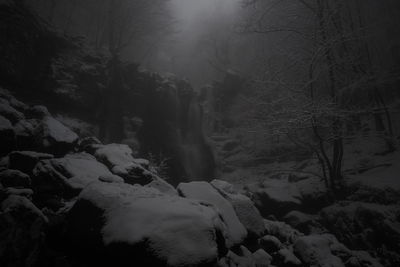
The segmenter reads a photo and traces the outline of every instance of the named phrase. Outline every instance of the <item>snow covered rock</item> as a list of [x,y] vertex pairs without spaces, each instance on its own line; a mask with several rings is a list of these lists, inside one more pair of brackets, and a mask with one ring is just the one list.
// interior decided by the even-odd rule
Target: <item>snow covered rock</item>
[[253,253],[253,258],[255,263],[255,267],[266,267],[270,266],[272,260],[272,256],[262,249],[259,249]]
[[256,267],[256,261],[253,255],[246,247],[242,246],[240,246],[237,252],[229,251],[227,255],[219,261],[218,266],[219,267]]
[[332,254],[331,246],[334,244],[333,237],[326,235],[312,235],[310,236],[304,236],[299,238],[294,245],[294,251],[297,256],[306,264],[311,266],[332,267],[345,267],[343,261],[338,257]]
[[9,168],[12,169],[18,170],[28,174],[31,174],[33,170],[36,165],[40,160],[49,159],[53,158],[53,155],[50,154],[40,153],[32,151],[14,151],[9,154]]
[[251,199],[244,195],[240,194],[234,190],[232,185],[224,181],[218,180],[212,180],[211,184],[223,197],[231,203],[240,221],[247,230],[248,234],[256,237],[260,237],[265,232],[265,228],[264,224],[263,219]]
[[212,207],[200,202],[179,197],[162,194],[158,190],[137,185],[121,184],[116,183],[110,184],[97,182],[91,184],[83,190],[68,216],[67,237],[76,256],[90,260],[91,264],[105,266],[109,264],[116,266],[127,266],[131,264],[138,266],[183,266],[213,266],[217,261],[218,257],[225,255],[227,251],[224,244],[225,226],[218,212]]
[[269,253],[273,253],[276,252],[282,248],[283,248],[282,244],[279,240],[279,239],[274,236],[268,235],[265,236],[259,239],[259,244],[261,248],[265,251]]
[[317,234],[322,233],[327,231],[318,221],[318,215],[312,215],[308,214],[298,211],[291,211],[283,217],[283,220],[289,225],[303,233],[308,234]]
[[8,119],[9,120],[14,124],[21,120],[25,118],[24,114],[20,112],[10,105],[10,104],[7,100],[0,98],[0,115]]
[[247,230],[240,221],[231,203],[224,198],[212,185],[206,182],[191,182],[189,183],[182,183],[177,186],[179,194],[187,198],[203,201],[211,204],[219,210],[226,225],[227,225],[228,237],[228,241],[227,243],[229,247],[234,245],[239,244],[247,237]]
[[316,212],[325,206],[329,204],[329,199],[325,185],[319,178],[313,177],[291,182],[287,178],[283,179],[268,179],[260,183],[252,184],[246,187],[247,189],[252,196],[252,199],[263,216],[266,217],[271,214],[276,216],[281,217],[293,210],[297,210],[307,212]]
[[273,259],[272,264],[273,262],[274,266],[291,267],[298,267],[303,266],[302,262],[297,258],[291,250],[286,248],[283,248],[273,255]]
[[35,149],[37,148],[36,144],[35,135],[35,129],[39,122],[35,120],[20,120],[19,122],[14,125],[14,129],[16,136],[16,140],[18,149],[31,150]]
[[0,255],[0,266],[37,266],[38,253],[44,243],[44,228],[47,223],[47,219],[39,209],[26,198],[18,195],[10,195],[7,199],[2,202],[0,206],[0,234],[1,238]]
[[125,182],[131,184],[138,184],[156,188],[163,192],[171,194],[177,194],[176,190],[168,183],[159,177],[149,169],[149,161],[144,159],[135,159],[132,155],[132,151],[127,145],[121,144],[110,144],[106,145],[93,145],[94,151],[94,156],[101,162],[108,166],[113,173],[125,179]]
[[38,195],[55,195],[67,197],[71,197],[76,195],[91,182],[98,181],[100,178],[109,182],[113,180],[116,181],[121,180],[111,173],[106,166],[97,161],[94,157],[86,153],[80,153],[78,154],[69,154],[62,158],[43,160],[38,163],[33,171],[33,186]]
[[57,155],[62,155],[72,150],[76,144],[78,140],[78,136],[72,131],[54,118],[50,116],[45,116],[35,131],[36,133],[36,138],[44,151]]
[[11,123],[9,120],[0,115],[0,155],[4,155],[11,151],[15,146],[15,133]]
[[400,251],[400,208],[396,205],[382,205],[370,203],[356,202],[341,202],[323,209],[320,214],[321,218],[321,223],[343,243],[350,247],[364,250],[376,250],[382,248],[389,251],[396,252]]
[[300,237],[304,235],[300,232],[294,229],[286,223],[277,221],[273,221],[264,219],[264,224],[266,229],[266,233],[269,235],[277,237],[282,243],[288,244],[292,244]]
[[296,210],[300,209],[302,204],[301,199],[301,195],[297,187],[293,184],[283,180],[271,179],[259,184],[249,185],[248,188],[251,193],[254,202],[256,206],[264,217],[272,214],[278,216],[282,216],[292,210]]
[[30,176],[22,172],[21,171],[8,169],[0,172],[0,183],[5,187],[29,188],[31,185],[31,181]]

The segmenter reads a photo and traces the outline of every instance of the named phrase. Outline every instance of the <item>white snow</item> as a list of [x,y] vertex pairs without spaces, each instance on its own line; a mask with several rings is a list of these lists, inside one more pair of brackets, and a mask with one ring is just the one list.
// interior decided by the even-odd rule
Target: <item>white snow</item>
[[182,183],[178,185],[178,192],[185,197],[198,200],[204,201],[209,203],[215,206],[220,212],[223,218],[228,230],[229,243],[228,246],[230,246],[241,243],[245,239],[247,235],[247,231],[238,218],[232,205],[218,193],[218,191],[212,187],[209,183],[205,182],[192,182],[188,183]]

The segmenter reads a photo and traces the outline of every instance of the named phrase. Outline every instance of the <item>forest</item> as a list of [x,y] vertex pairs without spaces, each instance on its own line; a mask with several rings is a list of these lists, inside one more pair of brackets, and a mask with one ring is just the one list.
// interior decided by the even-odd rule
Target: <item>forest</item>
[[175,267],[400,267],[400,3],[396,0],[17,0],[0,0],[0,267],[89,267],[94,266]]

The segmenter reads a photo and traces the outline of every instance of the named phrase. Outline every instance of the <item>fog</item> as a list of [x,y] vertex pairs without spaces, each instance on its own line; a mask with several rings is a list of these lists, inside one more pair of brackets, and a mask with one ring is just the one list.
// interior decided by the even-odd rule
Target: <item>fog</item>
[[238,0],[172,0],[170,4],[174,20],[173,26],[174,34],[164,41],[154,52],[155,53],[144,60],[142,63],[150,68],[163,72],[170,72],[187,78],[194,86],[199,87],[222,75],[221,70],[217,70],[210,61],[213,61],[215,45],[220,45],[219,42],[224,41],[233,43],[235,40],[224,40],[235,34],[236,23],[239,23],[240,19],[238,12],[240,7]]
[[240,266],[257,267],[400,267],[400,0],[0,0],[0,267],[236,267]]

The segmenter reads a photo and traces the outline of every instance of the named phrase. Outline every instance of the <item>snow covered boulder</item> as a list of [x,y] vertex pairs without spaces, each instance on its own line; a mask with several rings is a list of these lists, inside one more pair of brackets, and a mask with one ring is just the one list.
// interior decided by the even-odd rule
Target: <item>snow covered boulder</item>
[[277,237],[282,243],[288,244],[292,244],[300,237],[304,234],[300,232],[295,229],[294,229],[289,225],[283,222],[275,221],[268,220],[264,219],[264,224],[266,229],[266,233],[269,235]]
[[37,163],[41,160],[50,159],[54,157],[50,154],[40,153],[32,151],[14,151],[9,154],[9,168],[12,169],[18,170],[28,174],[31,174],[33,170]]
[[276,252],[282,248],[283,248],[282,244],[279,239],[274,236],[268,235],[265,236],[259,239],[259,244],[262,249],[269,253],[273,253]]
[[318,222],[318,215],[312,215],[308,214],[298,211],[291,211],[283,217],[283,220],[289,225],[303,233],[308,234],[317,234],[325,232],[327,232],[325,228]]
[[240,221],[247,230],[249,235],[254,237],[258,237],[262,236],[265,230],[263,219],[251,199],[244,195],[240,194],[235,190],[232,185],[224,181],[218,180],[212,180],[211,184],[223,197],[231,203]]
[[78,140],[78,136],[74,132],[52,117],[50,116],[44,117],[35,131],[36,139],[43,151],[57,155],[63,155],[72,150],[75,146]]
[[272,256],[262,249],[259,249],[253,253],[253,258],[255,263],[255,267],[269,267],[271,263],[272,259]]
[[11,151],[15,146],[16,141],[15,138],[15,134],[14,130],[10,121],[2,116],[0,116],[0,155],[4,155]]
[[92,183],[82,191],[77,201],[68,214],[67,223],[67,237],[69,241],[72,254],[80,259],[89,261],[92,266],[182,266],[215,266],[218,258],[228,253],[225,244],[225,226],[218,212],[212,207],[200,202],[179,197],[162,194],[158,190],[137,185],[122,184]]
[[272,214],[279,217],[284,215],[291,211],[300,209],[302,204],[301,199],[301,195],[297,187],[293,184],[285,180],[270,179],[258,184],[249,185],[248,188],[252,196],[252,198],[256,206],[264,217]]
[[294,245],[294,251],[297,256],[306,264],[311,266],[332,267],[345,267],[345,265],[341,259],[333,254],[331,246],[337,242],[333,236],[329,235],[311,235],[309,236],[304,236],[299,238]]
[[226,225],[227,225],[228,237],[227,243],[229,247],[239,244],[247,237],[247,230],[240,221],[231,203],[227,200],[210,184],[206,182],[191,182],[189,183],[181,183],[177,187],[179,194],[187,198],[203,201],[211,204],[219,210]]
[[33,171],[33,175],[32,180],[34,189],[38,194],[38,196],[60,196],[69,198],[75,196],[90,183],[95,181],[99,181],[100,178],[106,181],[122,181],[110,172],[107,167],[99,162],[92,156],[86,153],[80,153],[78,154],[69,154],[62,158],[43,160],[38,163]]
[[0,174],[0,183],[5,187],[27,188],[31,186],[31,181],[30,176],[20,171],[16,170],[6,169],[8,170],[1,171]]
[[175,189],[172,186],[162,179],[149,169],[149,161],[144,159],[135,159],[132,155],[132,151],[129,146],[122,144],[110,144],[106,145],[94,145],[93,147],[95,151],[94,156],[101,162],[108,166],[113,173],[123,178],[127,184],[135,184],[146,185],[150,187],[154,187],[163,192],[167,192],[173,194],[177,194]]
[[39,252],[44,244],[44,229],[47,223],[47,219],[39,209],[26,198],[18,195],[11,195],[0,204],[0,266],[38,266],[37,263]]

